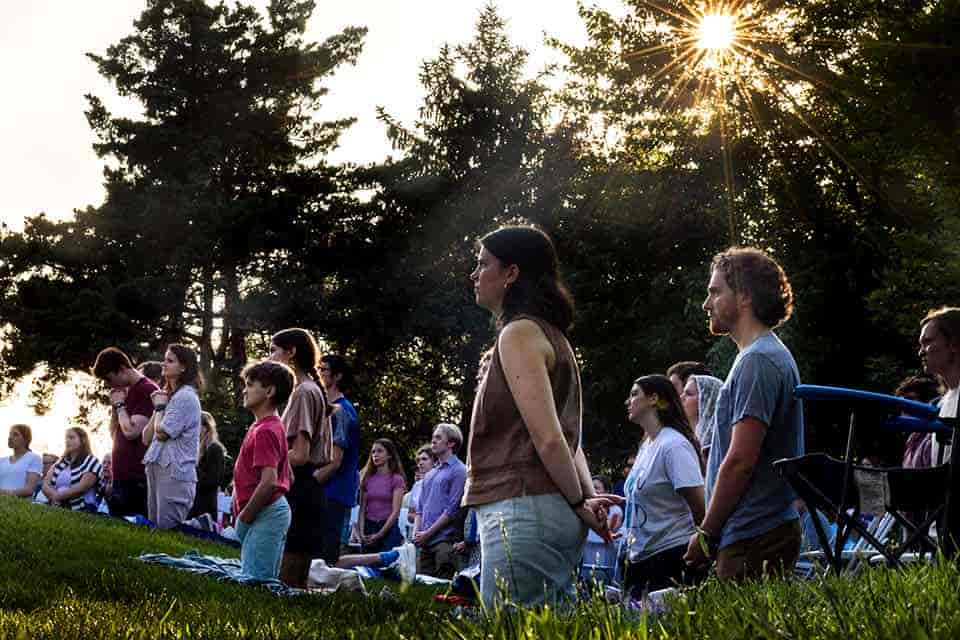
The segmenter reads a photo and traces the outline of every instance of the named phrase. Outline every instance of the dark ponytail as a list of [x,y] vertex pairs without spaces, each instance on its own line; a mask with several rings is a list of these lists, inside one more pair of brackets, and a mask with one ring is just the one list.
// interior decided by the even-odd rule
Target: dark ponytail
[[670,427],[681,433],[692,445],[697,455],[701,470],[704,471],[705,463],[702,454],[701,445],[686,417],[676,390],[674,386],[666,376],[657,374],[640,377],[635,382],[647,396],[656,395],[659,401],[656,409],[658,419],[664,427]]
[[319,348],[315,340],[310,332],[301,328],[288,328],[277,333],[270,339],[273,344],[287,351],[294,350],[294,365],[315,382],[320,389],[324,405],[328,407],[327,396],[321,384],[318,370],[319,356]]
[[319,348],[311,333],[301,328],[289,328],[276,333],[270,340],[273,344],[287,351],[295,350],[294,363],[297,368],[305,373],[318,384],[320,383],[319,373],[317,367],[319,360]]

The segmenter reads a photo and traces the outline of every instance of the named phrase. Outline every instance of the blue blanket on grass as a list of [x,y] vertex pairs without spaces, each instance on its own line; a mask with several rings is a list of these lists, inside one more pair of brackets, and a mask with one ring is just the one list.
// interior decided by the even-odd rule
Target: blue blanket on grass
[[310,592],[290,587],[277,579],[269,580],[260,580],[252,578],[242,573],[240,560],[236,558],[224,558],[203,555],[194,550],[190,550],[182,557],[177,557],[162,553],[148,554],[142,554],[137,559],[145,563],[156,564],[203,575],[211,576],[222,582],[227,581],[234,582],[245,585],[261,586],[278,595],[289,597],[299,596]]

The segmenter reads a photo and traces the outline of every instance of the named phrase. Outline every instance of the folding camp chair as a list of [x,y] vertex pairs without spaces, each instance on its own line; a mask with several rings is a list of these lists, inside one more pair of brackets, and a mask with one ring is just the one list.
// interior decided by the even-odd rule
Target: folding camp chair
[[[823,454],[810,454],[805,456],[777,461],[774,465],[810,509],[815,509],[837,523],[837,532],[832,544],[821,522],[815,518],[812,522],[823,551],[804,554],[804,560],[824,559],[835,570],[852,570],[879,554],[891,566],[897,565],[902,554],[910,550],[935,551],[937,546],[928,533],[931,524],[943,516],[945,507],[945,490],[949,468],[945,466],[923,469],[880,468],[851,465]],[[901,543],[891,539],[891,532],[897,524],[908,534]],[[926,513],[923,522],[916,523],[905,517],[905,513]],[[860,538],[850,549],[845,549],[847,542],[855,532]],[[871,524],[863,523],[862,514],[873,514]]]
[[[892,396],[848,389],[800,385],[794,393],[805,401],[823,401],[844,402],[851,412],[845,457],[842,461],[822,454],[814,454],[778,461],[774,465],[808,506],[837,521],[838,527],[836,538],[831,545],[818,518],[814,518],[813,523],[827,562],[833,569],[854,568],[871,555],[880,555],[889,566],[897,565],[903,553],[915,549],[922,553],[935,550],[937,545],[929,536],[930,525],[937,520],[947,521],[953,479],[952,464],[925,469],[879,468],[855,465],[853,461],[853,445],[858,422],[867,422],[875,428],[933,432],[951,436],[954,429],[938,419],[936,407]],[[872,530],[860,521],[861,513],[873,513],[887,527],[886,531]],[[892,545],[886,537],[895,522],[907,532],[906,541]],[[861,536],[860,549],[844,555],[844,546],[854,531]],[[918,524],[904,515],[911,512],[925,514]]]
[[[881,562],[886,562],[884,556],[869,542],[868,538],[860,537],[852,544],[842,550],[840,558],[846,571],[854,572],[867,561],[871,561],[875,558],[879,558]],[[867,528],[868,532],[885,547],[890,546],[890,538],[895,522],[891,514],[885,513],[871,519]],[[827,552],[820,550],[801,554],[801,559],[815,562],[823,563]]]

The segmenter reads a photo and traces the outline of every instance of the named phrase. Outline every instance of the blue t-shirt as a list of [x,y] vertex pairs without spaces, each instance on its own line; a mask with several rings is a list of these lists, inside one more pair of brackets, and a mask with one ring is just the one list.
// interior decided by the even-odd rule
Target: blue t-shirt
[[346,397],[342,397],[333,402],[341,407],[331,415],[332,422],[333,444],[343,449],[343,455],[340,467],[328,480],[326,484],[326,498],[348,507],[352,507],[357,504],[357,493],[359,481],[358,469],[360,442],[360,428],[358,414],[351,402]]
[[721,463],[730,448],[733,426],[746,417],[752,417],[768,425],[755,471],[743,496],[724,526],[720,546],[725,547],[738,541],[758,536],[799,517],[794,505],[795,493],[773,468],[773,462],[780,459],[804,455],[803,415],[801,403],[793,394],[800,381],[798,368],[790,352],[775,334],[770,333],[762,336],[739,353],[717,399],[714,429],[706,476],[706,495],[709,502]]

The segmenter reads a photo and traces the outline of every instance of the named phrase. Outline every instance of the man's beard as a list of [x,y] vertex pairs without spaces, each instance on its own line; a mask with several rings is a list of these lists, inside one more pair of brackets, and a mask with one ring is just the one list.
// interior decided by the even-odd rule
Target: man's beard
[[724,336],[729,334],[736,321],[736,316],[725,318],[717,314],[711,314],[709,318],[709,330],[712,335],[719,336]]

